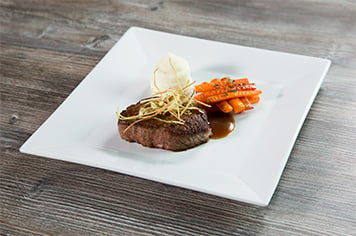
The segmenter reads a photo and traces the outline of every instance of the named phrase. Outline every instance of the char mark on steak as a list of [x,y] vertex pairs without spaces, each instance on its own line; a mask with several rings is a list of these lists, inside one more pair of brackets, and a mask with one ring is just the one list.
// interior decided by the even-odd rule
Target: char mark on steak
[[[125,129],[132,124],[136,120],[125,120],[119,119],[118,124],[118,129],[121,136],[124,140],[131,142],[136,142],[147,147],[158,148],[175,151],[181,151],[186,150],[207,142],[212,133],[208,120],[207,113],[203,110],[191,110],[189,114],[183,115],[184,124],[167,123],[156,119],[149,119],[138,122],[129,128]],[[126,117],[130,116],[137,115],[141,105],[139,101],[138,103],[130,106],[125,110],[121,112],[121,115]]]

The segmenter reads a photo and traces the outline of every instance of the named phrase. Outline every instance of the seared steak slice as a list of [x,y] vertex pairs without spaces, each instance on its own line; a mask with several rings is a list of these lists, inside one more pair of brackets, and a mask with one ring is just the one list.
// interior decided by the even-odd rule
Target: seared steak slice
[[[129,128],[125,132],[123,131],[136,120],[118,120],[118,129],[121,136],[124,140],[131,142],[136,142],[148,147],[159,148],[175,151],[182,151],[199,145],[208,141],[212,133],[208,121],[207,113],[203,110],[192,110],[189,115],[184,115],[183,118],[185,122],[184,125],[178,124],[167,123],[154,119],[150,119],[139,122]],[[137,115],[141,104],[137,103],[128,107],[127,109],[121,112],[121,115],[126,116],[130,116]]]

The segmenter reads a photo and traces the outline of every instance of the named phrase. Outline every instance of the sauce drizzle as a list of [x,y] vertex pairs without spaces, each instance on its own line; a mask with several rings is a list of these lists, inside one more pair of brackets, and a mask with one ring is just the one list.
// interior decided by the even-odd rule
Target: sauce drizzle
[[211,139],[218,139],[223,138],[230,134],[235,128],[235,120],[232,114],[229,114],[221,112],[208,112],[208,118],[210,125],[212,129],[212,134]]

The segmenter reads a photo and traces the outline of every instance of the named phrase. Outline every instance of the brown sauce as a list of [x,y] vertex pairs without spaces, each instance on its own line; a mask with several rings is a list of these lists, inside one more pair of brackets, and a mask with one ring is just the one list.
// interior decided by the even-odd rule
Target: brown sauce
[[210,125],[212,129],[212,133],[211,139],[219,139],[225,137],[231,133],[235,128],[235,120],[232,114],[229,114],[217,111],[218,112],[208,112],[208,118]]

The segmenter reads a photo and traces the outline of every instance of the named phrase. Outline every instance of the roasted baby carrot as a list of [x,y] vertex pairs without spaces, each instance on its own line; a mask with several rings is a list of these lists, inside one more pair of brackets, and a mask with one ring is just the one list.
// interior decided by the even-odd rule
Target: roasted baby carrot
[[198,103],[199,102],[207,104],[214,105],[222,111],[228,113],[232,111],[235,113],[240,113],[246,110],[252,109],[252,104],[259,102],[260,98],[259,95],[263,92],[260,90],[256,90],[256,86],[254,83],[250,83],[248,79],[246,78],[237,79],[233,80],[228,77],[220,78],[214,78],[209,82],[205,82],[195,86],[195,89],[198,94],[194,97]]
[[245,106],[242,101],[238,98],[235,98],[228,100],[228,102],[233,108],[234,113],[238,114],[239,113],[240,113],[245,110]]
[[208,91],[225,87],[230,86],[235,86],[243,84],[249,84],[249,80],[246,78],[244,78],[232,80],[228,77],[223,77],[225,78],[219,79],[215,78],[209,82],[204,82],[194,87],[196,92],[204,92]]
[[219,109],[225,113],[228,113],[232,111],[233,109],[233,107],[226,101],[223,101],[219,102],[216,104]]
[[252,108],[251,103],[247,97],[241,97],[240,99],[244,105],[246,109],[246,110],[253,109],[253,106]]
[[232,86],[228,86],[207,91],[201,93],[195,96],[195,100],[196,99],[200,101],[203,101],[208,97],[224,93],[234,91],[240,91],[251,90],[255,90],[256,88],[255,84],[253,82],[252,84],[236,85]]
[[209,103],[214,103],[219,102],[225,100],[227,100],[238,97],[245,97],[257,95],[261,94],[262,92],[261,90],[243,91],[238,91],[232,90],[234,91],[231,91],[215,95],[211,96],[206,98],[206,102]]
[[254,104],[259,102],[260,101],[260,97],[257,95],[253,96],[247,97],[251,104]]

